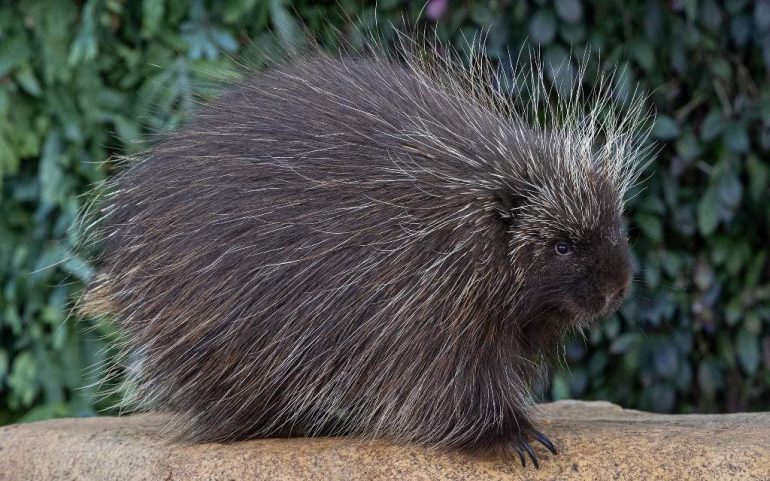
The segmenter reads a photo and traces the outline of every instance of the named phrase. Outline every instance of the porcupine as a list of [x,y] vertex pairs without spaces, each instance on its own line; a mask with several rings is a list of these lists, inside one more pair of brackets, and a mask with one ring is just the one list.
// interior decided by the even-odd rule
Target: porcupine
[[636,180],[645,156],[642,101],[634,100],[625,111],[615,106],[608,76],[586,96],[577,86],[570,95],[551,95],[538,62],[529,75],[515,76],[510,90],[479,53],[468,67],[452,53],[437,54],[424,51],[399,55],[301,55],[246,78],[200,110],[192,121],[140,156],[108,184],[93,232],[101,247],[97,273],[81,301],[85,312],[112,312],[125,337],[127,349],[141,359],[132,369],[133,399],[140,406],[172,412],[171,430],[179,440],[223,442],[270,436],[352,435],[439,447],[512,454],[539,464],[531,442],[538,441],[556,455],[556,448],[531,420],[531,385],[543,378],[548,361],[556,356],[563,335],[619,308],[632,277],[628,243],[621,228],[624,194]]

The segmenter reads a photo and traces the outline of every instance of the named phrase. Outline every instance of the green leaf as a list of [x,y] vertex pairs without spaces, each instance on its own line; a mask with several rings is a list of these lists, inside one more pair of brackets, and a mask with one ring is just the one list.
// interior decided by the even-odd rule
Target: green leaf
[[23,351],[15,357],[13,361],[10,374],[7,380],[8,385],[14,395],[14,399],[18,404],[19,407],[25,407],[31,405],[39,391],[39,385],[37,377],[38,371],[38,366],[31,352],[27,351]]
[[553,378],[551,385],[551,392],[554,400],[561,400],[570,398],[570,393],[569,384],[566,379],[564,375],[556,374]]
[[759,316],[757,312],[748,312],[742,324],[746,331],[753,335],[758,337],[761,336],[763,329],[763,323]]
[[568,23],[577,23],[582,19],[583,13],[583,8],[582,3],[578,0],[555,0],[554,5],[556,12],[561,19]]
[[19,419],[19,423],[27,423],[50,419],[53,418],[72,417],[73,413],[71,408],[67,404],[62,402],[59,402],[54,404],[46,404],[35,407],[28,411],[24,416]]
[[96,27],[96,16],[99,14],[95,10],[101,0],[88,0],[83,9],[80,16],[81,27],[70,49],[70,53],[68,61],[71,65],[76,65],[81,62],[93,60],[96,56],[98,51],[98,45]]
[[749,265],[747,269],[744,283],[747,288],[754,288],[758,286],[767,260],[768,254],[768,250],[763,250],[756,253],[753,260]]
[[165,0],[142,0],[142,37],[147,38],[154,36],[161,25],[165,11]]
[[740,180],[734,171],[730,169],[728,169],[720,176],[718,185],[720,204],[728,212],[739,207],[741,203],[743,195],[743,187]]
[[71,255],[66,262],[62,264],[62,269],[71,274],[85,283],[89,281],[93,274],[93,269],[82,257]]
[[724,382],[722,374],[716,362],[711,360],[707,361],[702,361],[698,366],[697,379],[700,390],[703,393],[707,396],[713,396],[723,389]]
[[8,354],[6,350],[0,348],[0,385],[2,385],[6,376],[8,372],[9,364]]
[[64,199],[64,185],[62,182],[63,173],[61,164],[62,152],[61,140],[58,130],[52,130],[46,138],[40,162],[39,179],[41,187],[41,200],[45,203],[52,205],[60,204]]
[[708,290],[713,285],[715,277],[714,271],[710,265],[702,259],[699,259],[696,265],[693,275],[693,280],[695,285],[699,290],[704,291]]
[[745,126],[738,122],[729,122],[726,127],[723,136],[724,141],[728,148],[730,150],[736,153],[744,153],[748,151],[749,147],[749,138]]
[[738,358],[744,370],[747,374],[752,375],[756,372],[759,366],[760,356],[759,339],[748,331],[744,329],[741,329],[738,334],[736,341],[736,346]]
[[662,140],[672,140],[678,137],[679,133],[679,127],[674,119],[666,115],[659,115],[656,119],[652,131],[652,136]]
[[675,146],[677,154],[685,160],[690,161],[694,160],[700,156],[702,152],[702,149],[696,136],[689,130],[678,139]]
[[770,177],[770,167],[764,163],[761,162],[756,155],[750,155],[747,164],[749,187],[750,194],[754,201],[759,201],[768,196],[768,180]]
[[733,75],[732,67],[728,61],[722,58],[717,57],[712,59],[710,63],[712,72],[717,77],[719,77],[724,80],[729,80]]
[[673,409],[676,398],[675,390],[667,384],[658,383],[650,386],[643,391],[643,408],[657,412],[669,412]]
[[743,315],[744,308],[742,300],[740,297],[735,297],[729,301],[725,307],[724,314],[728,325],[733,326],[737,324],[740,320]]
[[724,129],[724,121],[721,112],[714,110],[707,114],[700,126],[701,138],[703,141],[708,142],[714,139],[720,135]]
[[15,78],[24,91],[31,95],[36,97],[41,95],[42,92],[40,84],[32,69],[28,64],[25,64],[17,70],[15,74]]
[[513,17],[514,21],[518,24],[525,23],[523,22],[529,18],[529,11],[527,2],[514,2],[512,6],[513,13]]
[[715,0],[701,0],[701,6],[700,17],[702,25],[706,26],[708,29],[713,30],[719,29],[722,25],[723,17],[723,13]]
[[661,219],[659,216],[652,214],[646,214],[640,213],[635,216],[634,219],[638,225],[647,237],[656,242],[662,241],[663,237],[663,227]]
[[752,248],[744,241],[742,240],[737,242],[733,241],[733,246],[726,263],[725,268],[730,275],[736,275],[741,271],[748,261],[752,253]]
[[299,24],[290,13],[282,0],[270,0],[270,13],[273,26],[283,47],[290,52],[295,50],[304,43],[304,35]]
[[619,320],[617,316],[613,315],[603,322],[603,329],[607,337],[611,339],[616,337],[619,333],[621,328]]
[[738,46],[744,46],[749,39],[752,30],[751,19],[749,15],[742,14],[732,17],[730,21],[730,33],[733,40]]
[[223,3],[223,18],[226,23],[231,24],[238,23],[241,19],[249,14],[257,5],[257,0],[225,0]]
[[655,349],[653,358],[655,368],[659,375],[665,378],[672,378],[677,373],[679,365],[679,354],[676,348],[672,343],[664,342]]
[[621,354],[626,352],[630,350],[641,341],[641,337],[638,333],[632,332],[624,333],[613,340],[610,346],[610,352],[614,354]]
[[744,8],[749,1],[750,0],[733,0],[729,2],[724,2],[726,9],[729,14],[734,15],[740,13]]
[[529,24],[529,32],[532,39],[536,44],[548,44],[552,42],[555,36],[556,30],[556,19],[552,11],[548,9],[539,9],[532,17]]
[[13,33],[9,36],[4,38],[0,42],[0,78],[21,64],[29,57],[30,53],[26,37],[22,32],[17,33]]
[[764,1],[757,1],[754,5],[754,17],[756,24],[760,30],[770,30],[770,2]]
[[482,27],[487,27],[493,23],[495,19],[496,14],[488,4],[476,3],[471,6],[470,13],[471,18],[473,22]]
[[607,368],[609,361],[609,357],[607,353],[603,350],[599,350],[594,352],[590,359],[588,366],[588,370],[592,378],[600,377]]
[[632,49],[634,57],[641,67],[648,71],[652,70],[655,65],[656,54],[652,45],[647,41],[643,39],[638,39],[633,45]]
[[565,24],[567,25],[562,25],[559,29],[560,36],[566,43],[571,45],[580,44],[585,42],[586,36],[586,27],[582,24]]
[[698,203],[697,217],[698,229],[703,236],[709,236],[714,232],[718,224],[719,218],[719,191],[714,187],[710,185]]

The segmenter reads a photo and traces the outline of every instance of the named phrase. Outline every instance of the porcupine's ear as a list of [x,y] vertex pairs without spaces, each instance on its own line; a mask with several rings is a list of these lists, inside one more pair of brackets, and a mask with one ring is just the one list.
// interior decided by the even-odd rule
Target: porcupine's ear
[[509,226],[514,224],[516,219],[516,208],[524,204],[524,197],[509,190],[501,190],[494,193],[494,213],[501,221]]

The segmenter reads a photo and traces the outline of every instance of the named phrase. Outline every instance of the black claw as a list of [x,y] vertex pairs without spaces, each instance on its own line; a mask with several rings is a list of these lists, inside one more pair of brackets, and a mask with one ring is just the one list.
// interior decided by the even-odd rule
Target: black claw
[[522,467],[526,467],[526,461],[523,450],[522,449],[519,443],[514,443],[513,442],[512,447],[514,450],[518,455],[522,465]]
[[532,461],[535,468],[539,469],[539,463],[537,457],[537,456],[532,448],[529,444],[528,442],[524,441],[523,444],[524,448]]
[[529,457],[535,467],[539,469],[539,461],[536,452],[530,444],[531,440],[537,441],[550,451],[553,455],[557,455],[557,450],[553,443],[542,433],[530,427],[522,429],[512,441],[511,446],[516,453],[517,453],[523,467],[526,467],[526,458]]
[[516,450],[520,459],[522,467],[526,467],[526,459],[521,449],[520,448],[516,448]]
[[554,455],[559,454],[556,448],[553,444],[545,435],[538,431],[534,431],[533,434],[534,439],[541,443],[544,446]]

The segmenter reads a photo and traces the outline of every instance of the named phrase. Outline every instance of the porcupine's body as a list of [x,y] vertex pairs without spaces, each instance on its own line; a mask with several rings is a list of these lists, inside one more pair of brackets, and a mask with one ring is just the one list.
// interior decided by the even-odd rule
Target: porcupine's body
[[624,296],[630,274],[626,243],[619,230],[623,194],[633,177],[639,146],[631,125],[618,118],[601,120],[597,111],[565,123],[527,125],[528,117],[494,93],[478,94],[456,64],[448,61],[433,71],[414,60],[316,57],[300,58],[251,77],[200,112],[195,120],[157,145],[111,184],[98,227],[103,251],[98,274],[83,302],[88,310],[113,309],[131,351],[142,359],[134,369],[135,397],[142,405],[175,412],[175,432],[186,440],[221,441],[276,435],[351,434],[446,447],[489,449],[507,448],[533,455],[528,440],[549,441],[534,429],[527,413],[529,386],[537,379],[562,334],[616,308]]

